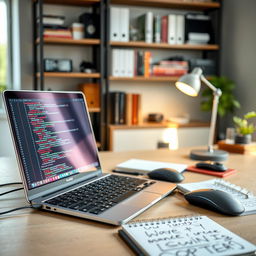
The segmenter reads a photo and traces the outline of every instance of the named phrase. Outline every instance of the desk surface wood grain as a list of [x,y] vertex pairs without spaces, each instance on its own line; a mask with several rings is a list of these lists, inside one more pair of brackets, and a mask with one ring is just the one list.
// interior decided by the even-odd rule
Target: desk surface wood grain
[[[0,217],[0,254],[5,256],[14,255],[25,256],[34,255],[39,256],[44,255],[74,255],[134,255],[129,247],[118,237],[117,233],[118,227],[95,222],[89,220],[53,213],[36,210],[29,209],[11,213],[7,215]],[[165,198],[136,218],[137,220],[171,216],[198,214],[206,215],[230,230],[251,242],[256,244],[256,215],[252,215],[237,217],[229,217],[191,205],[186,202],[181,194],[176,192]],[[188,158],[190,148],[186,148],[175,151],[164,150],[150,151],[124,152],[113,153],[111,152],[101,152],[100,157],[104,172],[108,172],[121,162],[133,158],[162,161],[177,163],[193,164],[196,163]],[[256,163],[256,156],[248,155],[231,154],[225,163],[228,167],[238,169],[237,173],[226,178],[225,179],[240,186],[244,187],[256,193],[255,179],[256,171],[255,167]],[[0,158],[0,183],[12,182],[20,180],[15,159],[4,158]],[[19,191],[0,198],[1,211],[22,206],[26,204],[24,193]],[[214,178],[215,177],[191,172],[185,172],[185,182],[192,182],[201,181]],[[0,193],[4,191],[2,187]]]

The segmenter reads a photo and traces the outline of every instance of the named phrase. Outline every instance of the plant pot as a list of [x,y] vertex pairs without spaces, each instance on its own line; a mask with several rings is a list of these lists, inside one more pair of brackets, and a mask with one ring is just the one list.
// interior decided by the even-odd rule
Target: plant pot
[[235,144],[250,144],[252,140],[252,135],[250,134],[246,134],[248,135],[235,135]]

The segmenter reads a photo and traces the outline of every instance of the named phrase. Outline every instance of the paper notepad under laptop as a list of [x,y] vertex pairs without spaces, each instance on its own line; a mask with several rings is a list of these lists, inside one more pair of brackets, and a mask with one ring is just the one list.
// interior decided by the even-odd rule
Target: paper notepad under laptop
[[158,161],[151,161],[139,159],[130,159],[117,165],[115,169],[121,171],[125,171],[129,172],[129,171],[133,172],[136,171],[140,173],[145,174],[153,170],[160,168],[169,168],[174,169],[179,172],[183,172],[187,167],[187,165],[183,164],[174,163]]
[[40,206],[42,209],[118,225],[126,222],[145,210],[173,191],[177,186],[171,183],[103,173],[99,159],[97,148],[84,95],[79,92],[5,91],[3,95],[19,165],[19,169],[23,180],[25,193],[30,204]]

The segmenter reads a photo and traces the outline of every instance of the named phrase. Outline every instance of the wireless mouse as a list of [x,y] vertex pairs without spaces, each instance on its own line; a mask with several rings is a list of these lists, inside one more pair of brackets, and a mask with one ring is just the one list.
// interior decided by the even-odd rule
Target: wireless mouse
[[245,211],[244,207],[241,203],[241,202],[228,193],[223,191],[210,189],[203,189],[199,190],[195,190],[184,195],[185,199],[190,203],[207,209],[212,210],[228,215],[232,215],[234,216],[239,215]]
[[175,183],[177,183],[181,182],[184,178],[184,176],[179,172],[173,169],[169,168],[160,168],[152,171],[147,174],[149,178],[159,180]]

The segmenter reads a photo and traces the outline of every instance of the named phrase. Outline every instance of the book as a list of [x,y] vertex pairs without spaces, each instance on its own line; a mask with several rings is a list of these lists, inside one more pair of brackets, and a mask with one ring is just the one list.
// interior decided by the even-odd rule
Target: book
[[125,93],[123,92],[111,92],[110,95],[110,123],[113,124],[124,124],[125,122]]
[[140,16],[137,19],[138,28],[139,40],[144,41],[147,43],[152,43],[153,41],[153,13],[151,12],[147,12],[147,13]]
[[[63,25],[65,20],[65,16],[57,15],[43,15],[42,20],[42,22],[45,26],[46,24],[49,25]],[[39,22],[39,19],[38,20]]]
[[251,192],[246,189],[236,185],[224,180],[225,179],[212,179],[205,181],[201,182],[187,183],[177,185],[178,190],[183,193],[191,192],[191,191],[199,189],[214,189],[223,191],[229,193],[241,202],[245,209],[245,211],[240,215],[244,215],[255,214],[256,212],[256,196]]
[[206,174],[214,176],[221,177],[221,178],[226,177],[233,174],[237,172],[237,170],[233,169],[227,169],[226,171],[222,172],[215,171],[204,169],[198,168],[194,166],[189,166],[188,168],[187,166],[187,171],[195,172],[199,173]]
[[222,226],[206,216],[182,216],[180,217],[173,217],[149,220],[136,221],[125,224],[123,224],[118,232],[121,238],[134,250],[137,255],[182,255],[205,256],[248,255],[255,255],[256,246]]
[[139,123],[139,116],[140,100],[140,95],[138,94],[132,94],[132,117],[131,119],[132,125],[138,125]]
[[168,41],[168,16],[163,16],[161,19],[161,42],[163,43],[167,43]]
[[110,40],[113,41],[121,41],[120,28],[119,29],[120,21],[120,8],[115,7],[111,7],[110,10]]
[[218,141],[218,148],[232,153],[245,154],[255,154],[256,152],[256,142],[253,142],[249,144],[234,144],[228,143],[225,141]]
[[176,27],[176,15],[174,14],[169,14],[168,17],[168,43],[171,44],[175,44],[177,43],[177,39],[176,32],[177,34]]
[[162,168],[171,168],[176,170],[179,172],[183,172],[187,167],[187,165],[183,164],[172,163],[168,162],[156,161],[151,161],[139,159],[130,159],[117,165],[115,168],[117,170],[132,171],[130,172],[137,171],[138,171],[143,174],[146,174],[151,171],[155,169]]
[[160,15],[156,15],[154,18],[154,31],[153,29],[154,35],[154,42],[157,43],[161,43],[161,17]]
[[125,121],[126,125],[131,125],[132,123],[132,94],[130,93],[126,93],[126,99],[125,114]]
[[179,44],[184,44],[184,40],[185,36],[184,34],[185,26],[185,20],[184,15],[176,15],[176,43]]
[[119,23],[119,29],[120,41],[124,42],[128,42],[129,40],[129,8],[119,8],[120,15],[120,19],[116,22]]

